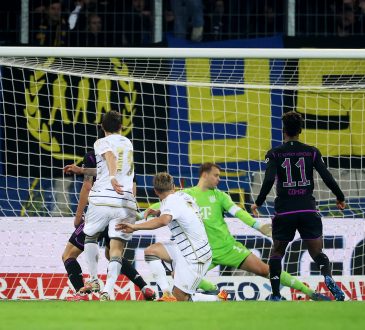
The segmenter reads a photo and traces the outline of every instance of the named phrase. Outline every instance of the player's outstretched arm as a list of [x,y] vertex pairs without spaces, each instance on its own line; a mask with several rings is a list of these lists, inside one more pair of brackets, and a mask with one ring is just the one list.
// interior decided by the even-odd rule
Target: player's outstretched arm
[[243,222],[250,227],[254,228],[260,232],[264,235],[270,237],[272,236],[271,232],[272,232],[270,224],[263,224],[258,221],[251,216],[247,211],[238,206],[233,202],[228,194],[224,193],[221,196],[221,200],[225,210],[226,210],[231,214],[242,221]]
[[85,168],[78,166],[75,164],[69,164],[71,165],[66,165],[63,170],[64,173],[66,174],[85,175],[96,177],[97,173],[97,172],[96,168]]
[[121,231],[125,233],[132,233],[137,230],[139,230],[134,227],[137,225],[126,223],[120,223],[115,226],[115,228],[117,231]]
[[[252,217],[248,212],[244,210],[239,208],[239,212],[238,210],[235,214],[235,216],[248,225],[253,228],[260,232],[264,235],[270,237],[272,237],[272,228],[271,224],[266,223],[262,223]],[[257,210],[256,208],[256,213],[258,214]],[[252,211],[252,206],[251,209]]]
[[116,230],[120,230],[126,233],[132,233],[133,231],[142,230],[151,230],[159,228],[165,226],[172,220],[172,216],[167,214],[164,214],[159,217],[153,219],[146,222],[141,223],[137,224],[131,224],[121,223],[116,225],[115,228]]
[[85,174],[83,172],[84,169],[83,168],[78,166],[75,164],[69,164],[64,167],[63,172],[66,174],[72,174],[81,175]]

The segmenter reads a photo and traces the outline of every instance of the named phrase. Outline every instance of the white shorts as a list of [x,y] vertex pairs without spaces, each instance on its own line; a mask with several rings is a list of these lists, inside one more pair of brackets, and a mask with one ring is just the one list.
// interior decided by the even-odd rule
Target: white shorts
[[207,272],[211,263],[211,260],[205,263],[193,263],[186,259],[178,247],[175,242],[166,242],[162,243],[169,255],[172,260],[172,264],[174,272],[173,285],[182,291],[188,294],[192,294],[196,292],[197,287]]
[[132,234],[127,234],[120,231],[115,231],[115,225],[123,222],[128,223],[135,223],[136,219],[136,211],[130,209],[124,208],[105,206],[94,205],[90,202],[88,208],[85,218],[85,225],[83,230],[86,235],[91,236],[95,235],[96,233],[101,232],[109,225],[108,234],[110,238],[117,238],[122,239],[127,241],[132,238]]

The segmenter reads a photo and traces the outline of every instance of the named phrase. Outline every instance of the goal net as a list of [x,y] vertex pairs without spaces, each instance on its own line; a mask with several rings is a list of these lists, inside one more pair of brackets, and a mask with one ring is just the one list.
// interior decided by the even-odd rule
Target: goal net
[[[67,280],[61,258],[64,247],[73,229],[73,220],[82,183],[82,177],[64,175],[62,169],[66,164],[81,164],[84,154],[93,148],[102,115],[113,109],[123,114],[123,134],[133,141],[139,208],[144,209],[157,200],[152,188],[152,178],[156,172],[167,171],[173,175],[179,188],[190,187],[198,183],[198,168],[202,162],[216,162],[222,169],[219,188],[229,193],[235,202],[248,210],[260,190],[264,172],[266,151],[282,143],[282,114],[293,109],[304,116],[304,127],[301,140],[320,149],[327,164],[346,196],[348,207],[343,213],[335,208],[335,197],[317,177],[315,194],[319,210],[324,217],[324,244],[335,274],[343,276],[365,275],[364,218],[365,199],[364,166],[365,144],[365,53],[358,51],[351,52],[290,50],[156,49],[77,49],[39,48],[13,49],[4,47],[0,52],[1,79],[0,84],[0,214],[1,218],[0,237],[0,298],[62,298],[69,294]],[[221,284],[231,286],[238,299],[264,299],[269,281],[250,284],[247,290],[241,280],[243,273],[226,267],[219,267],[207,274]],[[271,240],[226,215],[232,234],[266,262],[269,256]],[[296,239],[289,247],[283,267],[293,275],[306,276],[319,274],[300,240]],[[137,233],[125,253],[146,278],[149,272],[143,260],[143,248],[161,239],[169,239],[169,232],[163,231]],[[274,188],[261,210],[262,221],[269,221],[273,213]],[[132,298],[127,281],[117,295]],[[106,261],[99,264],[101,274],[106,273]],[[344,285],[352,286],[350,279]],[[82,254],[79,258],[84,269]],[[228,276],[222,283],[221,276]]]

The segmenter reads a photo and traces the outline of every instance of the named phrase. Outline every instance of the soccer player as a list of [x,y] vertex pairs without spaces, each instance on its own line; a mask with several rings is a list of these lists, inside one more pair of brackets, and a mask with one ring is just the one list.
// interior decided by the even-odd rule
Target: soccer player
[[[200,209],[202,214],[204,226],[212,249],[213,257],[210,269],[218,265],[226,266],[247,271],[266,278],[269,278],[269,266],[255,255],[241,243],[237,241],[231,234],[227,224],[224,219],[224,213],[227,212],[244,222],[247,225],[256,229],[265,235],[271,237],[271,224],[261,224],[257,221],[247,212],[236,205],[228,195],[217,188],[220,180],[220,167],[214,163],[207,162],[202,164],[199,171],[199,181],[196,187],[184,189],[183,191],[193,197]],[[327,297],[313,291],[297,279],[286,272],[281,272],[280,281],[282,285],[287,286],[299,290],[314,300],[325,300]],[[215,285],[205,279],[200,283],[199,287],[205,291],[215,290]],[[145,211],[144,216],[146,218],[151,214],[156,214],[152,207]]]
[[108,265],[108,274],[106,284],[100,296],[101,301],[109,300],[115,283],[123,265],[122,255],[126,242],[132,238],[132,235],[123,233],[115,230],[115,225],[121,222],[127,222],[134,223],[136,219],[136,214],[137,206],[133,191],[134,164],[133,163],[133,147],[131,141],[127,138],[121,135],[121,123],[122,119],[121,114],[115,111],[110,111],[103,116],[102,123],[102,128],[105,133],[105,137],[97,140],[94,144],[94,149],[96,157],[97,171],[96,179],[94,185],[89,194],[89,206],[85,218],[84,232],[86,236],[84,250],[89,270],[91,280],[97,280],[97,266],[98,246],[97,242],[99,234],[109,225],[108,233],[110,238],[110,261]]
[[[124,223],[116,225],[116,229],[121,230],[125,233],[131,233],[137,230],[153,230],[167,225],[171,231],[173,240],[166,243],[156,243],[152,245],[145,250],[145,254],[146,260],[151,268],[157,282],[165,294],[161,300],[164,301],[215,301],[227,299],[227,294],[224,290],[217,296],[213,296],[196,293],[197,286],[208,270],[212,257],[211,250],[201,217],[199,208],[191,197],[182,191],[176,192],[172,176],[167,173],[163,172],[155,175],[153,180],[154,190],[156,194],[161,200],[161,206],[160,211],[155,211],[159,216],[144,223],[136,224]],[[169,286],[161,260],[172,263],[174,270],[174,283],[172,293],[166,296]]]
[[[77,260],[78,256],[84,251],[84,247],[85,235],[83,231],[84,224],[83,215],[85,209],[88,203],[88,197],[96,175],[96,161],[94,151],[89,151],[84,157],[82,167],[77,166],[73,164],[68,165],[64,168],[64,172],[68,174],[84,174],[83,184],[80,191],[79,200],[74,221],[75,230],[67,243],[64,251],[62,257],[69,279],[76,292],[69,300],[75,301],[84,300],[88,300],[87,293],[100,290],[99,281],[89,282],[84,284],[81,268]],[[127,259],[122,258],[122,266],[121,273],[126,276],[140,289],[146,300],[155,300],[155,292],[151,289],[140,275]],[[106,242],[109,242],[109,238],[107,234],[107,227],[99,239],[105,238]],[[109,243],[106,243],[106,256],[109,260]],[[83,173],[88,168],[88,174]],[[133,188],[135,194],[135,184]]]
[[[76,293],[70,300],[89,300],[86,294],[80,294],[80,290],[84,285],[81,267],[77,260],[78,256],[83,252],[85,236],[83,232],[84,223],[83,214],[88,202],[88,196],[93,184],[94,179],[93,176],[88,175],[84,175],[82,187],[80,191],[78,204],[74,220],[75,231],[72,234],[67,243],[64,251],[62,257],[69,279],[74,288]],[[89,167],[91,168],[96,166],[95,161],[95,156],[93,152],[88,152],[84,157],[82,166]],[[75,173],[74,167],[77,165],[71,164],[64,167],[64,172],[68,174]]]
[[316,209],[316,203],[313,194],[314,185],[313,174],[313,169],[317,170],[324,182],[337,198],[336,205],[341,211],[346,207],[344,195],[327,168],[318,149],[298,141],[302,129],[303,119],[299,113],[292,111],[284,114],[282,118],[283,124],[284,144],[270,150],[266,155],[267,166],[263,183],[259,194],[255,202],[251,207],[253,213],[258,216],[257,210],[264,202],[276,179],[277,198],[275,200],[275,216],[272,221],[273,227],[273,247],[270,257],[270,278],[272,289],[272,300],[280,300],[279,279],[282,275],[281,262],[289,242],[293,240],[297,229],[300,234],[301,238],[306,241],[309,253],[324,277],[325,284],[337,301],[344,301],[345,295],[332,278],[330,265],[328,257],[323,252],[322,223],[321,218]]

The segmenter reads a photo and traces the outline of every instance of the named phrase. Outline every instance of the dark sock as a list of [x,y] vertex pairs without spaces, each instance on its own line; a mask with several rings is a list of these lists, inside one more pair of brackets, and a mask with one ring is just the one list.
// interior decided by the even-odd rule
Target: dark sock
[[68,277],[76,292],[78,292],[84,285],[84,283],[82,275],[82,271],[80,265],[76,259],[74,258],[70,258],[63,262],[68,275]]
[[328,258],[324,253],[320,253],[319,255],[313,258],[322,275],[325,276],[331,276],[331,272],[330,263]]
[[122,260],[122,264],[121,273],[122,274],[126,276],[140,289],[147,285],[147,284],[142,277],[127,259],[123,258]]
[[272,294],[275,296],[281,296],[280,293],[280,285],[281,265],[281,258],[279,257],[273,257],[275,258],[270,258],[269,262],[270,272],[270,279],[272,290]]

